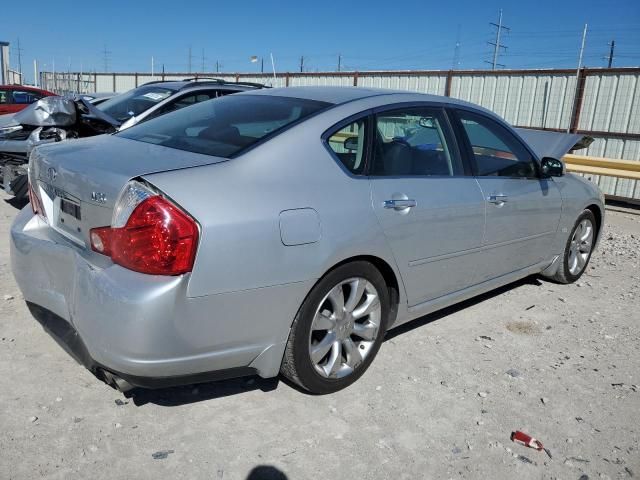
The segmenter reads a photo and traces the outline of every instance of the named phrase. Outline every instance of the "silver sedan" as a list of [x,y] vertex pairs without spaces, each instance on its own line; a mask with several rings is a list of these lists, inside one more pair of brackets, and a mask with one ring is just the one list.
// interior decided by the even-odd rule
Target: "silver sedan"
[[343,389],[361,376],[371,364],[388,329],[524,277],[539,274],[562,283],[571,283],[583,274],[603,227],[603,198],[595,185],[566,172],[560,159],[579,138],[546,132],[516,131],[491,112],[462,101],[420,94],[356,88],[292,88],[253,91],[197,104],[115,134],[37,148],[31,156],[29,172],[31,204],[18,214],[11,231],[12,270],[34,316],[98,377],[121,389],[174,385],[249,374],[271,377],[281,374],[310,392],[325,393]]

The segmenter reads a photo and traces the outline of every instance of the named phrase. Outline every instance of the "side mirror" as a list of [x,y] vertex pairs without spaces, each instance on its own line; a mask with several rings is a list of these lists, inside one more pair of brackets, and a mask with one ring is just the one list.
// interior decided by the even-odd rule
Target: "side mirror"
[[349,137],[344,140],[344,141],[343,145],[345,150],[350,151],[357,151],[358,149],[358,137]]
[[544,157],[541,161],[541,170],[542,178],[559,177],[564,175],[564,164],[560,160],[550,157]]

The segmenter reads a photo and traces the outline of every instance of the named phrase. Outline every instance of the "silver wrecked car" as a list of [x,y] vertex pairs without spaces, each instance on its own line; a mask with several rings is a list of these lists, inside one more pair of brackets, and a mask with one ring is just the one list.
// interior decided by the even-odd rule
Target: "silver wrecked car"
[[86,366],[99,377],[121,389],[182,384],[256,373],[264,378],[281,374],[311,392],[326,393],[346,387],[364,373],[377,353],[387,329],[534,273],[568,284],[581,276],[600,235],[604,217],[603,196],[593,184],[566,172],[560,159],[581,137],[554,133],[516,131],[488,110],[453,99],[413,93],[353,88],[289,88],[253,91],[204,102],[110,135],[39,147],[32,153],[29,172],[31,205],[21,211],[10,230],[13,273],[34,316]]

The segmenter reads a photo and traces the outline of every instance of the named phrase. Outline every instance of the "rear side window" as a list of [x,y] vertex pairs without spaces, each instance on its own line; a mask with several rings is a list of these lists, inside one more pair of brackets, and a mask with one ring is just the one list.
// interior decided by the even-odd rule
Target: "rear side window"
[[12,94],[13,96],[13,102],[11,103],[18,104],[30,104],[35,102],[43,97],[43,95],[34,92],[28,91],[17,90],[13,90]]
[[125,130],[117,134],[125,138],[192,152],[229,158],[265,139],[274,136],[287,127],[327,107],[329,103],[288,97],[253,95],[229,95],[218,99],[199,103],[153,119]]
[[338,159],[351,173],[358,175],[364,173],[365,163],[366,135],[366,119],[361,119],[341,128],[330,135],[327,139],[327,143]]
[[442,110],[437,108],[422,107],[405,109],[380,113],[375,118],[375,135],[371,176],[454,176],[463,174],[463,167],[456,150],[452,149],[453,141]]

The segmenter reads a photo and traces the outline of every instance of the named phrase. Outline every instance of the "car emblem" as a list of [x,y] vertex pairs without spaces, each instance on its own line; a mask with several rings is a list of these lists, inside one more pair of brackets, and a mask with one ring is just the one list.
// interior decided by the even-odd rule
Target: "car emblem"
[[55,168],[51,167],[47,169],[47,175],[48,179],[52,182],[54,182],[57,176],[57,172]]
[[91,195],[91,199],[96,202],[101,203],[106,203],[107,199],[106,194],[99,192],[92,192]]

